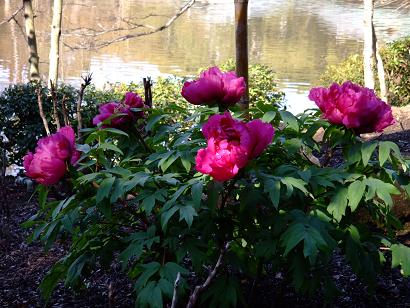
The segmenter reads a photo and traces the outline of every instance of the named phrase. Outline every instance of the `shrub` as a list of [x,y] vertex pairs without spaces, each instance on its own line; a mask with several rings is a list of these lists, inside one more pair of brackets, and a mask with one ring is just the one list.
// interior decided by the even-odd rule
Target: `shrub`
[[[0,131],[3,131],[10,141],[6,146],[9,164],[21,164],[22,157],[30,150],[34,148],[38,139],[46,134],[38,111],[38,107],[36,89],[37,85],[32,83],[14,85],[9,87],[2,92],[0,96]],[[75,89],[68,85],[64,85],[59,88],[58,95],[59,101],[65,96],[67,108],[72,115],[75,109],[76,96]],[[44,111],[51,129],[54,129],[51,116],[52,104],[47,88],[43,87],[41,89]]]
[[[325,121],[317,111],[297,117],[269,103],[253,115],[276,127],[283,123],[281,131],[277,128],[273,143],[263,151],[257,149],[258,158],[249,154],[232,179],[220,183],[194,169],[195,157],[201,148],[211,148],[218,135],[231,134],[236,138],[224,140],[239,150],[230,159],[240,158],[243,142],[236,134],[246,134],[243,123],[232,129],[229,119],[217,126],[214,132],[207,132],[207,143],[200,129],[218,109],[200,106],[193,109],[183,109],[176,102],[146,110],[147,116],[124,130],[91,128],[79,149],[84,153],[77,168],[70,167],[65,186],[73,188],[63,200],[46,200],[49,187],[39,186],[40,212],[24,224],[35,229],[30,240],[41,240],[48,250],[56,240],[71,238],[70,252],[55,264],[39,287],[47,298],[61,279],[67,287],[78,288],[84,286],[85,279],[99,267],[106,268],[113,262],[118,262],[134,282],[136,307],[163,307],[173,300],[174,283],[179,305],[192,300],[194,286],[210,280],[209,288],[200,289],[198,305],[207,306],[237,306],[242,300],[239,276],[251,280],[265,274],[267,268],[285,273],[299,292],[312,294],[321,288],[329,298],[335,294],[330,261],[335,251],[341,251],[356,273],[373,288],[375,284],[376,274],[387,260],[379,247],[388,247],[392,255],[392,266],[401,266],[403,275],[410,275],[410,248],[397,242],[394,235],[402,223],[391,213],[392,195],[399,194],[399,187],[410,193],[409,163],[403,159],[397,146],[390,142],[363,141],[351,130]],[[313,164],[309,158],[313,151],[319,151],[323,146],[312,138],[320,127],[324,127],[324,142],[328,150],[325,156],[342,147],[344,162],[337,167]],[[358,211],[367,211],[381,228],[370,227],[357,221]],[[214,168],[224,161],[215,155]],[[247,138],[244,143],[253,143],[254,139]]]
[[[11,85],[0,96],[0,131],[3,131],[10,140],[8,149],[8,164],[21,164],[21,159],[28,151],[33,150],[38,139],[46,134],[38,111],[37,97],[34,83]],[[127,91],[136,91],[142,96],[144,92],[142,83],[133,83],[127,84],[119,83],[107,84],[101,91],[92,85],[88,86],[84,94],[82,109],[83,126],[92,128],[92,119],[96,114],[99,104],[111,101],[120,101]],[[262,109],[262,105],[279,104],[283,100],[284,94],[279,92],[274,81],[276,76],[272,70],[265,66],[259,65],[252,65],[250,69],[251,84],[250,89],[251,100]],[[153,84],[153,96],[154,108],[161,109],[171,103],[182,108],[194,110],[194,108],[179,95],[185,78],[171,77],[164,78],[160,77]],[[76,126],[76,102],[78,98],[78,90],[66,84],[61,84],[58,89],[59,102],[65,96],[72,122],[72,125]],[[56,129],[52,124],[52,102],[47,87],[42,87],[44,111],[53,131]],[[226,63],[225,68],[232,69],[233,61]],[[174,115],[178,117],[180,113],[175,109]],[[175,118],[172,120],[182,120],[182,118]]]
[[[388,44],[381,50],[381,54],[384,64],[386,76],[386,81],[388,89],[388,100],[391,105],[396,106],[404,106],[410,104],[410,56],[409,52],[410,48],[410,36]],[[342,83],[349,80],[359,84],[364,85],[363,61],[362,55],[356,54],[349,57],[343,62],[337,65],[332,65],[328,67],[321,77],[320,83],[327,85],[333,82]],[[379,85],[376,81],[376,91],[379,91]],[[377,71],[374,75],[377,76]]]

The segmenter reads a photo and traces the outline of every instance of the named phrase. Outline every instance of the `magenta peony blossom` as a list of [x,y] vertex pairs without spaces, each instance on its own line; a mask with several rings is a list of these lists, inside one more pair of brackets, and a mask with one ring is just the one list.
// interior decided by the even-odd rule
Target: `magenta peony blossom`
[[373,90],[360,86],[349,81],[340,86],[336,83],[332,84],[329,88],[325,88],[319,87],[311,89],[309,96],[310,100],[314,101],[323,113],[323,117],[327,119],[331,124],[343,125],[354,130],[356,134],[377,132],[381,132],[387,127],[395,123],[392,113],[391,107],[376,96]]
[[78,160],[80,156],[80,152],[76,150],[75,141],[75,135],[73,129],[69,126],[61,128],[56,134],[40,139],[34,153],[30,152],[24,157],[23,163],[27,176],[44,185],[51,185],[56,183],[63,177],[66,172],[67,167],[67,163],[75,164]]
[[143,111],[135,112],[130,109],[133,108],[142,108],[146,107],[143,100],[138,94],[131,92],[127,92],[123,101],[121,102],[110,102],[99,106],[99,114],[93,118],[93,124],[96,125],[108,119],[111,119],[110,124],[103,125],[102,127],[120,127],[126,124],[134,121],[138,118],[143,117]]
[[249,160],[255,158],[260,155],[265,148],[271,143],[274,135],[274,129],[271,125],[260,120],[256,120],[246,123],[232,118],[230,112],[226,112],[222,115],[212,115],[202,129],[204,135],[207,140],[207,148],[199,150],[196,157],[196,170],[205,174],[210,174],[216,181],[225,181],[231,179],[238,173],[240,169],[246,166]]
[[184,83],[181,93],[184,98],[189,102],[196,105],[200,105],[202,104],[206,105],[221,104],[227,106],[232,105],[238,102],[246,90],[246,86],[243,77],[239,77],[233,72],[222,73],[218,67],[213,67],[201,73],[199,79],[189,82],[188,81]]

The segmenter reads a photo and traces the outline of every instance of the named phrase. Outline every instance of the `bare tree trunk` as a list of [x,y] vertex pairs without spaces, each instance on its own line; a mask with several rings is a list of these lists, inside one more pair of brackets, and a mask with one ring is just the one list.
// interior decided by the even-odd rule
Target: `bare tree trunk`
[[248,41],[247,24],[247,20],[248,0],[234,0],[235,8],[235,30],[236,52],[236,71],[238,76],[244,77],[246,84],[246,91],[240,103],[243,110],[249,109],[249,100],[248,77]]
[[373,71],[374,65],[374,56],[373,24],[374,4],[374,0],[364,0],[364,48],[363,52],[364,70],[364,82],[365,86],[369,88],[374,89],[375,85],[374,75]]
[[51,32],[51,37],[49,59],[49,72],[48,83],[50,88],[52,82],[55,85],[57,85],[58,74],[59,58],[59,46],[61,34],[62,5],[63,0],[54,0],[53,8],[53,12]]
[[32,6],[32,0],[23,0],[24,12],[25,24],[27,39],[29,50],[30,55],[29,60],[30,65],[29,74],[29,79],[38,81],[40,80],[39,71],[39,58],[37,50],[37,45],[35,29],[34,22],[34,16]]
[[375,31],[374,24],[372,25],[373,37],[373,52],[375,56],[376,60],[377,69],[379,85],[380,85],[380,97],[383,101],[387,102],[387,89],[385,75],[383,60],[380,54],[379,47],[377,40],[376,32]]

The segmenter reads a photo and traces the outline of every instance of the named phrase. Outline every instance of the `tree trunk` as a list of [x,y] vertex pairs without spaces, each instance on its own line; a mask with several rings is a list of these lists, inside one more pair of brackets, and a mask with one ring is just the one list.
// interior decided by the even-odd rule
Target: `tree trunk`
[[236,52],[236,71],[238,76],[244,77],[246,85],[246,91],[240,102],[241,107],[244,111],[249,108],[248,70],[248,41],[247,24],[247,20],[248,0],[234,0],[235,8],[235,30]]
[[374,25],[372,25],[373,37],[373,52],[375,56],[376,60],[377,67],[378,79],[380,87],[380,97],[383,101],[387,102],[387,89],[385,76],[384,65],[383,60],[380,54],[379,47],[375,30]]
[[29,80],[34,81],[32,80],[38,81],[40,80],[39,71],[39,58],[37,50],[37,45],[35,29],[34,22],[34,16],[32,6],[32,0],[23,0],[24,11],[25,25],[28,46],[30,55],[29,60],[30,65],[29,72]]
[[61,34],[62,5],[63,0],[54,0],[53,8],[53,12],[51,32],[50,50],[49,59],[49,70],[48,83],[50,88],[51,82],[55,85],[57,85],[58,74],[59,58],[59,46]]
[[364,70],[364,82],[365,86],[369,88],[374,89],[375,83],[373,70],[374,68],[374,56],[373,24],[374,4],[374,0],[364,0],[364,48],[363,52]]

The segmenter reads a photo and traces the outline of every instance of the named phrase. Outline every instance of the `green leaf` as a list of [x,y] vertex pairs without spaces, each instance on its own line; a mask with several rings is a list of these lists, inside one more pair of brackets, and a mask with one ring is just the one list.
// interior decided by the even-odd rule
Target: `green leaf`
[[49,191],[47,187],[42,185],[39,185],[38,188],[38,197],[39,205],[40,209],[44,209],[45,206],[47,201],[48,191]]
[[166,114],[162,114],[160,115],[151,116],[147,122],[146,126],[145,124],[145,129],[147,132],[152,130],[152,129],[155,125],[157,123],[162,119],[168,116]]
[[164,232],[167,230],[167,225],[170,218],[177,212],[179,208],[175,206],[176,207],[172,207],[168,210],[162,213],[161,218],[161,225]]
[[181,206],[179,209],[180,217],[179,221],[185,220],[189,228],[190,227],[191,227],[193,221],[193,217],[196,216],[198,216],[195,210],[192,206],[188,205],[186,206]]
[[186,172],[190,172],[192,164],[190,158],[190,154],[187,152],[183,152],[182,154],[181,152],[180,159],[182,164],[186,171]]
[[265,113],[261,119],[264,122],[269,123],[274,120],[275,116],[276,116],[276,112],[274,111],[269,111]]
[[399,147],[394,143],[390,141],[382,141],[380,142],[379,143],[379,158],[380,166],[383,166],[384,164],[390,156],[391,149],[392,150],[393,150],[399,158],[401,155]]
[[280,181],[269,179],[270,180],[266,180],[264,184],[264,192],[269,194],[270,199],[275,208],[278,209],[280,198],[280,191],[281,185]]
[[303,192],[303,193],[308,194],[308,192],[306,188],[305,187],[306,183],[301,179],[299,179],[291,177],[285,177],[281,179],[281,182],[286,185],[289,186],[289,185],[297,188]]
[[374,178],[369,178],[365,180],[365,182],[368,187],[368,191],[366,195],[366,200],[369,200],[374,198],[376,193],[379,198],[383,200],[385,204],[391,206],[393,205],[393,201],[391,197],[391,193],[396,195],[400,194],[400,191],[393,185],[389,183],[386,183],[381,180]]
[[114,183],[115,179],[114,177],[108,177],[101,182],[100,186],[97,191],[96,198],[97,205],[99,203],[105,198],[109,197],[111,190],[112,187]]
[[67,286],[72,286],[76,280],[77,281],[80,278],[82,270],[88,259],[85,255],[80,255],[70,266],[68,269],[66,277],[65,284]]
[[155,205],[155,199],[156,201],[155,195],[151,195],[145,198],[144,198],[142,203],[141,206],[147,214],[150,214]]
[[121,130],[114,128],[104,128],[104,130],[110,132],[114,134],[121,135],[128,137],[130,136],[125,132]]
[[362,198],[366,188],[366,184],[362,181],[356,180],[356,181],[350,184],[348,188],[348,193],[347,197],[349,201],[349,208],[350,206],[352,212],[355,211],[360,202]]
[[125,263],[124,266],[125,267],[130,259],[133,258],[139,259],[143,251],[143,244],[139,242],[132,242],[119,256],[119,260]]
[[343,215],[345,215],[347,204],[348,198],[347,200],[348,189],[344,188],[339,188],[337,190],[333,196],[329,205],[327,208],[328,212],[333,215],[334,219],[339,222],[340,222],[341,219]]
[[122,151],[115,145],[111,143],[103,143],[99,145],[99,148],[105,150],[110,150],[118,153],[122,155],[124,155]]
[[138,305],[135,306],[138,307],[145,307],[147,306],[151,308],[163,308],[162,292],[161,288],[156,282],[152,281],[150,281],[146,286],[142,288],[138,294],[137,301]]
[[278,112],[280,113],[280,115],[286,126],[293,130],[298,131],[299,131],[299,126],[297,118],[291,113],[287,111],[282,110]]
[[203,181],[199,181],[191,186],[191,193],[195,207],[199,207],[201,202],[203,191]]
[[304,246],[303,252],[305,257],[309,258],[310,262],[314,264],[319,250],[327,246],[326,242],[317,228],[307,222],[303,223],[296,222],[290,225],[286,231],[281,237],[282,243],[285,247],[284,255],[286,256],[290,251],[303,241],[304,242]]
[[161,277],[166,279],[166,280],[174,282],[178,273],[178,271],[181,275],[185,275],[189,274],[189,271],[183,267],[182,267],[176,263],[172,262],[167,262],[161,269],[159,273]]
[[62,262],[58,261],[51,269],[40,283],[39,288],[44,299],[48,300],[56,286],[57,286],[58,282],[64,278],[66,272],[66,268],[64,264]]
[[72,196],[61,201],[59,203],[55,208],[52,213],[52,219],[55,219],[60,212],[61,211],[69,205],[72,200],[74,200],[75,196],[74,194],[73,196]]
[[366,167],[370,159],[378,144],[375,142],[365,142],[364,144],[363,142],[361,149],[363,165]]
[[391,246],[392,256],[392,268],[400,266],[401,268],[401,272],[405,277],[410,276],[410,247],[408,247],[402,244],[394,244]]
[[139,276],[135,284],[135,288],[138,290],[142,289],[147,283],[149,279],[159,271],[161,267],[160,263],[156,262],[151,262],[147,264],[144,264],[141,266],[143,270],[142,274]]
[[178,155],[170,155],[174,153],[176,152],[172,151],[171,152],[171,153],[168,157],[164,158],[159,161],[158,165],[161,169],[163,173],[164,172],[180,157]]

